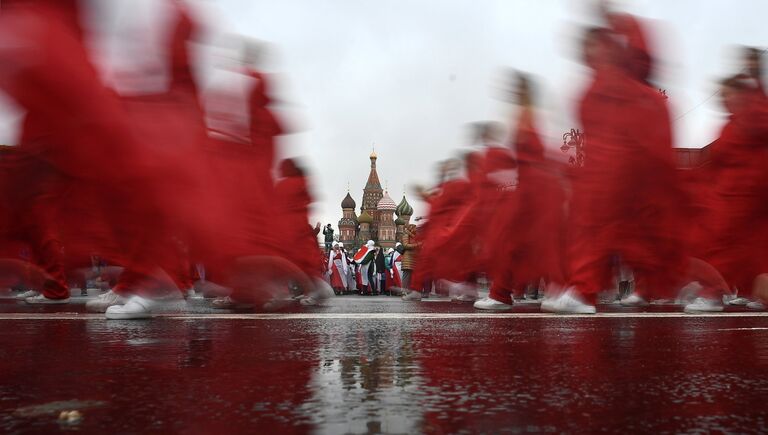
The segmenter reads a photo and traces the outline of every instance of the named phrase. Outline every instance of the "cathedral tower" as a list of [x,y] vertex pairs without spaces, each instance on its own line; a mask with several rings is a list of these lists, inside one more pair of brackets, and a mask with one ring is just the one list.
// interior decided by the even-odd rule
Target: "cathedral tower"
[[343,214],[338,224],[339,232],[339,241],[342,242],[347,249],[356,249],[358,245],[357,245],[356,241],[358,221],[357,217],[355,213],[356,204],[349,191],[341,203],[342,212]]
[[369,157],[371,162],[370,171],[363,193],[363,197],[361,209],[361,215],[366,212],[372,217],[373,221],[371,223],[370,232],[375,242],[378,235],[378,230],[379,214],[377,208],[379,202],[383,196],[383,191],[376,168],[377,156],[374,150]]
[[389,248],[394,247],[396,240],[396,226],[393,219],[393,215],[397,206],[388,194],[385,192],[382,198],[377,205],[379,215],[378,228],[378,237],[379,245],[383,248]]

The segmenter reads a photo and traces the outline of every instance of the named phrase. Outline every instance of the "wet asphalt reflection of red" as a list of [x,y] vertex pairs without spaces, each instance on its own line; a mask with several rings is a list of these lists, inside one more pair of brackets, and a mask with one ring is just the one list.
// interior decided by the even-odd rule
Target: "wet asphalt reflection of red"
[[[676,307],[652,307],[648,317],[604,306],[610,317],[525,317],[536,309],[525,305],[507,316],[475,316],[470,305],[443,303],[406,304],[399,301],[341,297],[327,307],[291,310],[292,316],[213,316],[201,305],[191,317],[172,316],[146,321],[107,321],[98,316],[83,315],[82,307],[32,309],[7,301],[0,304],[0,433],[45,433],[68,428],[86,433],[402,433],[639,432],[674,433],[698,431],[763,432],[768,431],[768,316],[675,316]],[[83,418],[70,422],[58,420],[60,412],[77,409]]]

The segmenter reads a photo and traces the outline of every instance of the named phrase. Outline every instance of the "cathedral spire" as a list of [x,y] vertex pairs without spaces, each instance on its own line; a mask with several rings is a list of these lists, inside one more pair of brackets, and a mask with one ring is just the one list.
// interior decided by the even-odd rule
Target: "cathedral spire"
[[371,225],[372,238],[377,236],[378,222],[380,213],[378,210],[377,206],[383,195],[383,189],[377,171],[376,164],[377,156],[374,150],[370,155],[371,165],[369,176],[363,191],[362,211],[367,211],[374,219]]
[[371,168],[375,168],[376,165],[377,155],[375,151],[375,143],[372,143],[372,151],[369,157],[371,161]]
[[375,151],[370,154],[371,167],[368,179],[366,183],[365,190],[374,190],[381,191],[382,188],[377,171],[376,165],[377,157]]

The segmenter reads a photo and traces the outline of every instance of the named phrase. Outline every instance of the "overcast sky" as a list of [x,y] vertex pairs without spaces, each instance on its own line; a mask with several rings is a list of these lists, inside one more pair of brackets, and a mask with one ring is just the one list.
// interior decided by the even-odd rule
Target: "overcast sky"
[[[271,67],[285,75],[280,91],[293,103],[286,115],[303,131],[286,138],[286,153],[305,156],[313,170],[316,199],[313,219],[336,224],[341,214],[339,205],[350,182],[353,197],[359,205],[368,170],[368,156],[375,142],[381,181],[388,181],[390,195],[399,202],[405,185],[432,181],[434,162],[452,155],[458,147],[467,146],[465,123],[485,119],[508,120],[510,111],[497,97],[501,71],[510,66],[538,75],[544,92],[543,131],[553,149],[560,144],[562,133],[576,124],[571,114],[585,76],[574,54],[574,35],[579,26],[591,22],[585,2],[569,0],[480,0],[476,1],[416,0],[219,0],[224,17],[240,33],[272,42],[277,52]],[[677,146],[700,147],[713,140],[723,119],[715,97],[702,104],[715,91],[711,80],[733,70],[733,63],[726,61],[734,44],[765,45],[768,41],[768,2],[761,0],[629,0],[621,3],[623,9],[654,20],[654,40],[663,64],[660,86],[667,90],[675,119],[700,104],[702,105],[676,121]],[[426,211],[408,192],[417,214]]]

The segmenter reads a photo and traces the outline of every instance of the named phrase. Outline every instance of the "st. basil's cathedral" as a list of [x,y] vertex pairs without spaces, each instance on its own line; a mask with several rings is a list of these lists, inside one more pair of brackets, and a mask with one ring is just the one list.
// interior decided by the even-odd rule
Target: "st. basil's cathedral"
[[396,204],[386,191],[382,188],[376,168],[377,156],[373,151],[370,156],[370,172],[365,186],[363,190],[363,197],[359,217],[356,213],[356,204],[349,191],[341,203],[343,215],[338,224],[339,232],[338,240],[348,249],[357,249],[371,239],[383,248],[394,247],[401,238],[405,230],[405,226],[409,224],[414,210],[407,201],[404,194],[400,203]]

